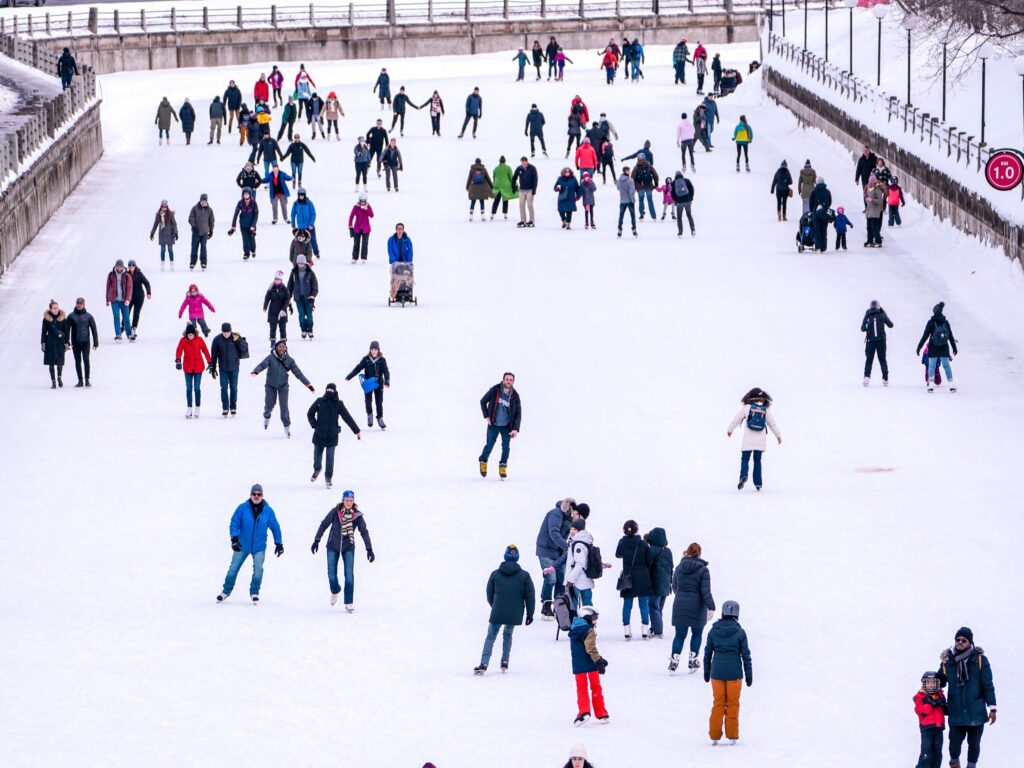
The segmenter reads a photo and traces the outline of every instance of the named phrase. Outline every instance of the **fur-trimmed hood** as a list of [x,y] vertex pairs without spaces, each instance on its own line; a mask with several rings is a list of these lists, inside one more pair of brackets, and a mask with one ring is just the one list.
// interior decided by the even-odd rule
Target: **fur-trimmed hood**
[[58,315],[54,317],[51,313],[49,309],[44,311],[43,319],[44,321],[53,320],[62,321],[66,320],[66,315],[64,310],[59,310]]

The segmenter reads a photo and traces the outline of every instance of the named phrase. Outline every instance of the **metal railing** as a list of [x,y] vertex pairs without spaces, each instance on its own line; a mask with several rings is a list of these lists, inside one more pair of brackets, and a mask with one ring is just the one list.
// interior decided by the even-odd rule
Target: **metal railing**
[[380,2],[337,5],[300,5],[253,7],[212,7],[177,9],[102,10],[93,6],[86,11],[34,12],[0,18],[0,33],[16,34],[32,38],[134,34],[265,28],[382,25],[400,26],[409,24],[538,19],[591,19],[643,15],[663,16],[720,12],[744,14],[764,10],[766,0],[407,0],[388,0]]

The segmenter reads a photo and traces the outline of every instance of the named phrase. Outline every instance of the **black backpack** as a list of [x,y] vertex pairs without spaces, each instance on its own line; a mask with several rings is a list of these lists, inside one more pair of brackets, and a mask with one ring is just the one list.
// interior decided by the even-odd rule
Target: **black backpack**
[[651,183],[652,179],[651,171],[649,165],[642,165],[637,168],[636,177],[636,183],[645,185]]
[[601,555],[600,548],[595,545],[589,545],[583,542],[579,542],[587,548],[587,557],[584,569],[584,574],[591,579],[597,579],[602,577],[604,569]]
[[940,346],[944,346],[948,344],[949,336],[949,325],[945,322],[936,322],[931,335],[929,345],[930,350]]
[[249,349],[247,341],[244,337],[238,334],[234,334],[232,338],[237,350],[240,359],[249,359]]

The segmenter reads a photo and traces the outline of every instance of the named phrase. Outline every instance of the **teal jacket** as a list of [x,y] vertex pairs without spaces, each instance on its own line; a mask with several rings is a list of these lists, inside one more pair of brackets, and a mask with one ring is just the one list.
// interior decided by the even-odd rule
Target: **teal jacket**
[[704,670],[705,682],[713,679],[727,681],[745,679],[748,686],[752,684],[752,668],[750,652],[745,632],[736,619],[724,618],[714,623],[707,637],[704,658]]
[[740,144],[748,144],[752,142],[753,136],[752,126],[739,122],[734,129],[733,139]]

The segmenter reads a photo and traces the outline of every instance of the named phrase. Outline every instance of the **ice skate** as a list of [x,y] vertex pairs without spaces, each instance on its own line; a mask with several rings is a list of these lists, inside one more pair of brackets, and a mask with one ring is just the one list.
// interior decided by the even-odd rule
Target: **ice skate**
[[193,417],[193,409],[189,406],[186,411],[185,418],[188,419],[192,419]]
[[688,669],[691,674],[695,672],[700,666],[700,661],[697,657],[697,653],[690,651],[688,658]]
[[577,727],[582,725],[589,720],[591,716],[589,712],[587,712],[578,715],[575,719],[573,725]]
[[487,462],[483,461],[479,461],[479,472],[482,477],[487,477]]
[[506,673],[508,670],[508,662],[503,660],[500,664],[500,668],[502,673]]
[[253,594],[253,595],[249,596],[251,597],[252,604],[255,606],[259,604],[260,599],[258,595]]
[[864,377],[863,381],[863,385],[864,387],[868,387],[870,382],[870,378],[868,377]]
[[367,414],[367,426],[368,428],[372,428],[373,424],[373,418],[372,414]]
[[216,601],[219,603],[224,601],[230,596],[226,593],[221,592],[216,598]]
[[315,469],[312,474],[310,480],[311,483],[316,481],[319,476],[321,470]]
[[330,601],[330,603],[332,606],[336,604],[338,598],[336,594],[331,594]]
[[483,676],[487,669],[487,665],[481,664],[474,668],[473,672],[475,676]]
[[624,625],[623,627],[625,640],[630,641],[632,637],[631,630],[631,625]]
[[196,407],[193,414],[193,418],[198,419],[200,416],[200,408],[201,407],[197,406]]
[[747,481],[747,477],[746,476],[742,476],[739,480],[737,487],[738,490],[742,490],[742,489]]
[[642,632],[641,636],[643,640],[647,640],[651,639],[650,628],[648,624],[642,624]]
[[290,428],[289,426],[284,426],[284,430],[286,437],[290,439],[291,435]]
[[354,612],[354,606],[351,604],[345,604],[345,611],[350,614]]
[[263,423],[263,427],[266,431],[268,428],[269,422],[269,418],[264,418]]
[[383,418],[378,416],[377,419],[377,423],[379,427],[381,430],[385,430],[386,426],[383,420]]
[[676,671],[678,667],[680,659],[679,654],[672,654],[670,660],[668,667],[668,671],[672,672]]

